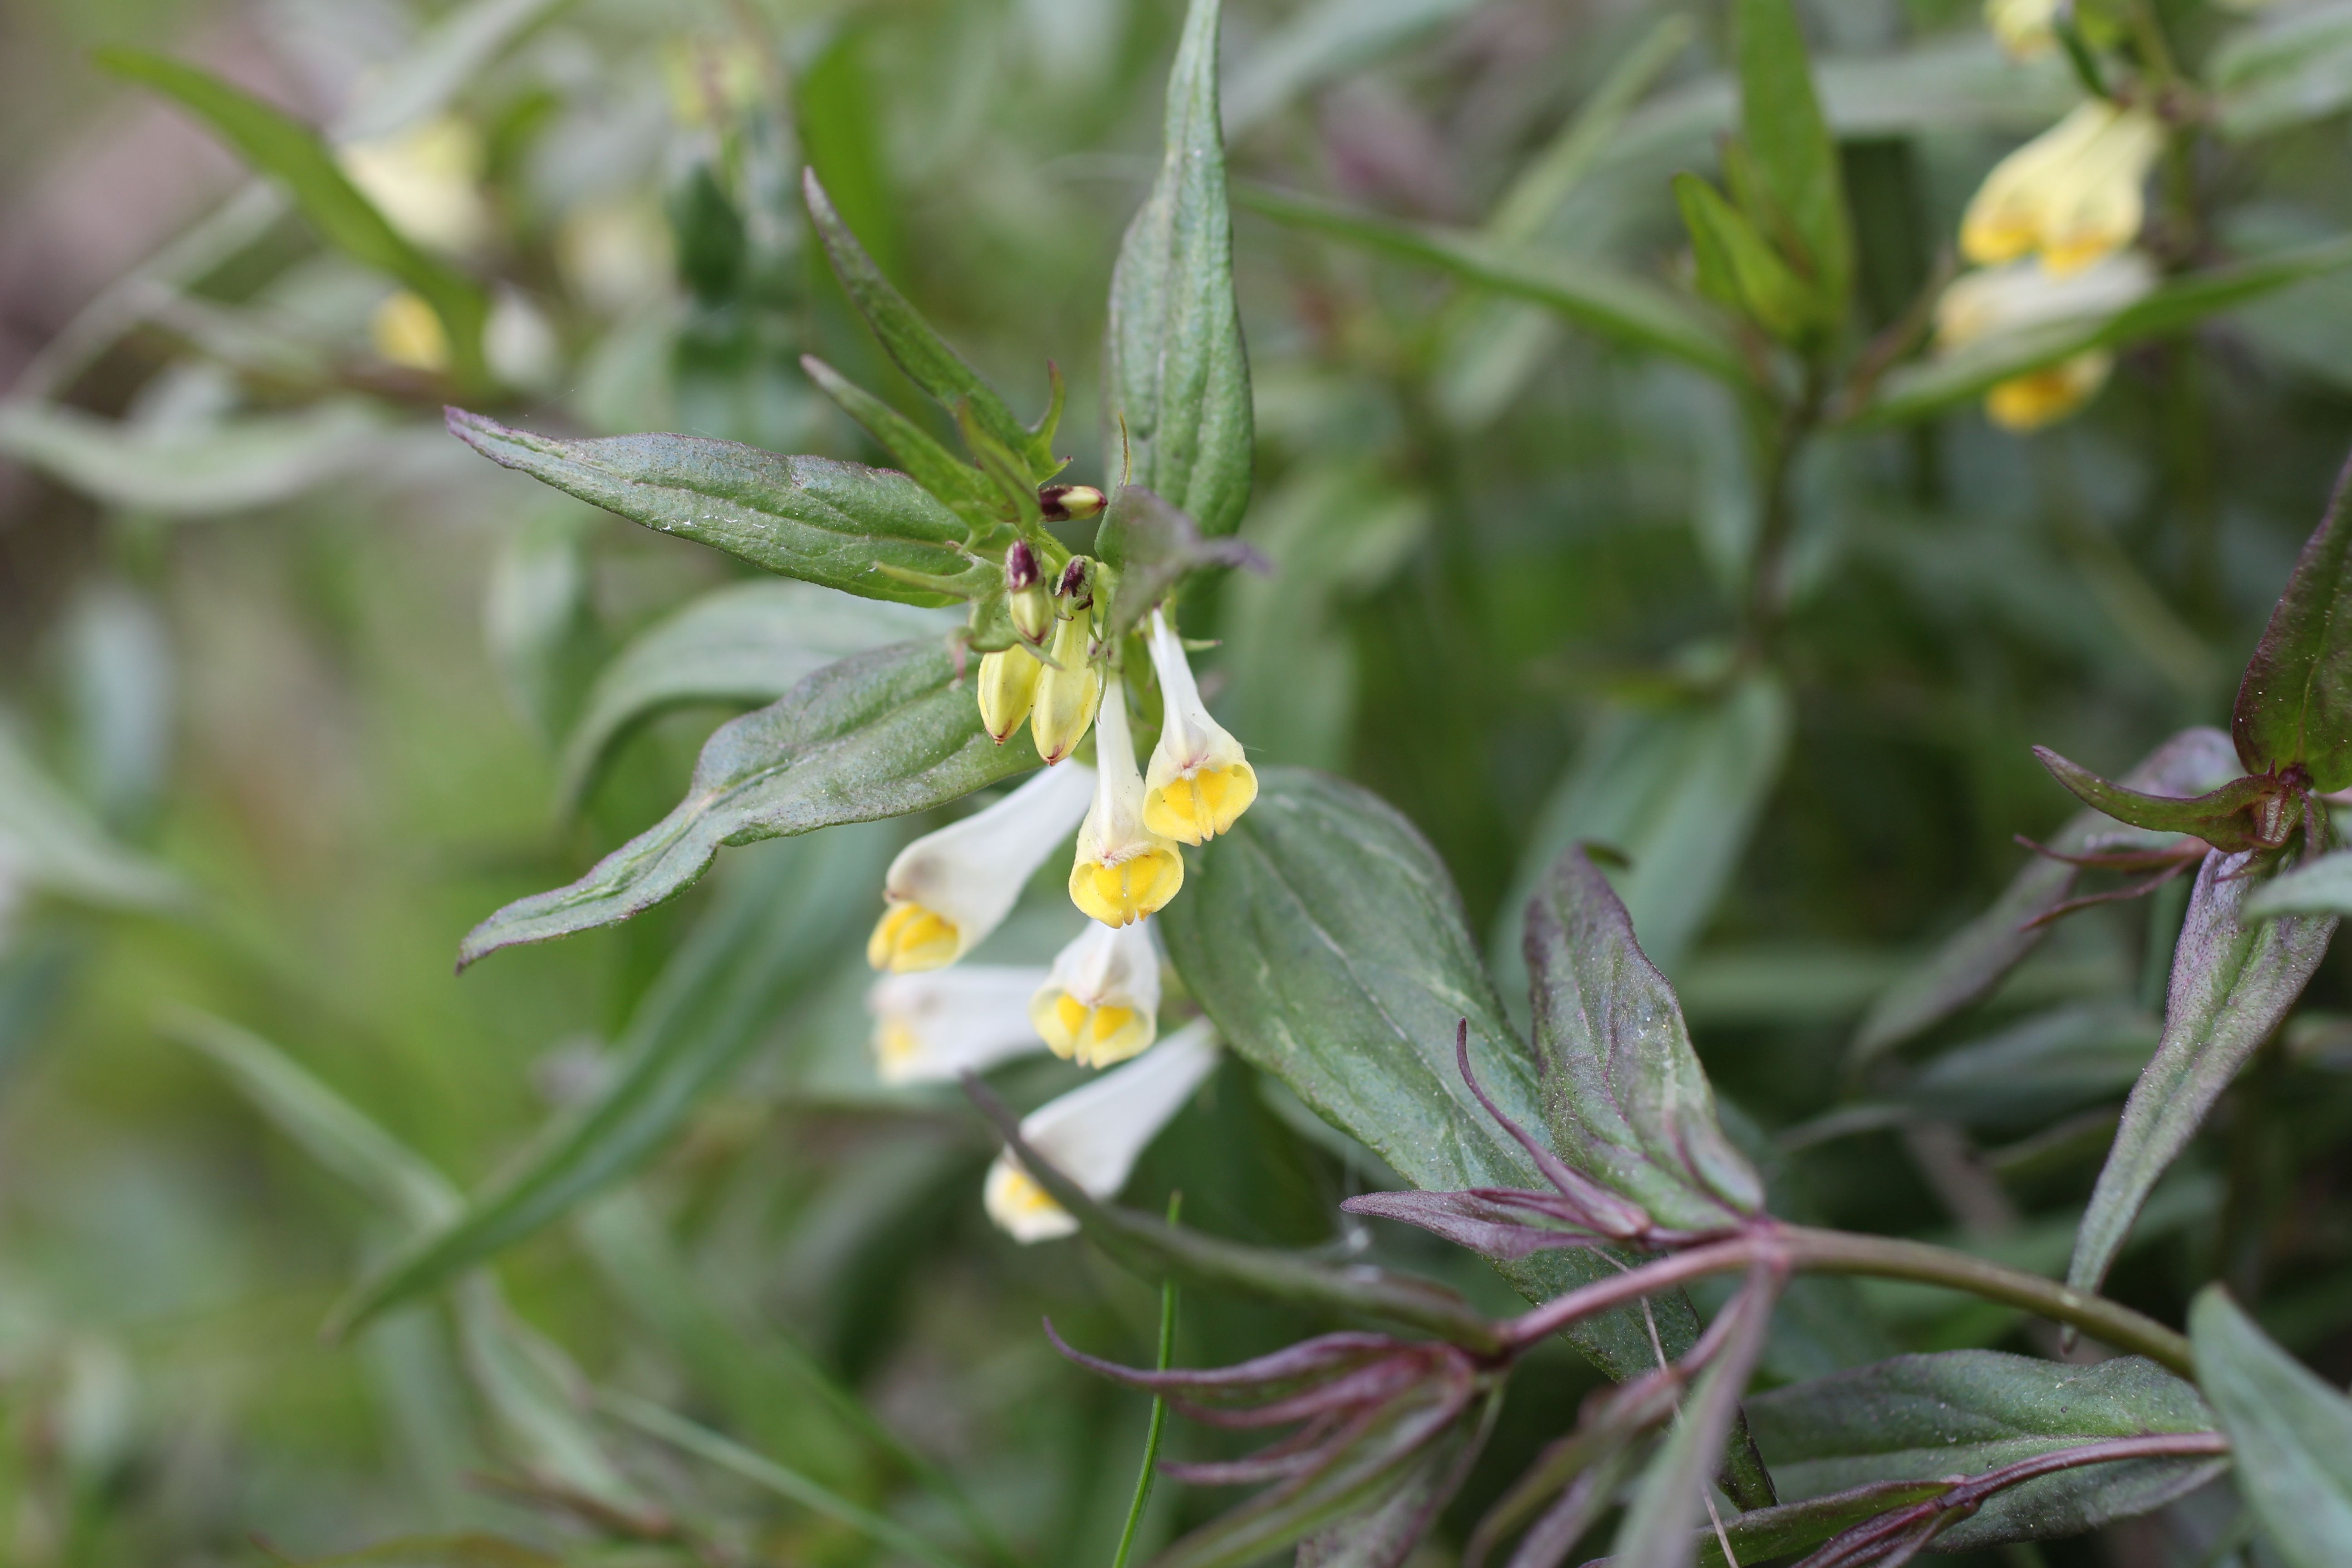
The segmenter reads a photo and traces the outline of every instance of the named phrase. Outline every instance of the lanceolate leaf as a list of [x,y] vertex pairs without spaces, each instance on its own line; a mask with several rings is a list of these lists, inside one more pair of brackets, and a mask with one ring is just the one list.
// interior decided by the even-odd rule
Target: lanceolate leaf
[[1759,1272],[1724,1310],[1739,1315],[1713,1359],[1691,1390],[1673,1427],[1634,1486],[1614,1543],[1618,1568],[1688,1568],[1695,1557],[1691,1528],[1701,1517],[1706,1487],[1715,1472],[1742,1395],[1764,1345],[1775,1293],[1769,1277]]
[[461,966],[507,945],[546,940],[619,921],[677,894],[699,876],[720,847],[929,809],[1039,764],[1025,730],[997,746],[981,725],[972,692],[940,643],[929,640],[885,647],[841,660],[805,679],[777,702],[721,726],[705,745],[686,797],[667,817],[607,857],[576,883],[510,903],[468,933],[460,949]]
[[808,211],[837,278],[879,342],[909,379],[948,410],[969,403],[975,420],[996,439],[1025,457],[1040,481],[1054,469],[1047,440],[1021,423],[1000,395],[931,328],[882,273],[839,216],[813,168],[804,171],[803,185]]
[[[1477,957],[1451,881],[1433,851],[1402,816],[1360,787],[1304,770],[1263,769],[1257,802],[1233,829],[1200,850],[1183,893],[1157,918],[1174,963],[1232,1048],[1287,1084],[1325,1119],[1360,1140],[1418,1188],[1433,1191],[1544,1184],[1528,1154],[1478,1107],[1454,1067],[1456,1022],[1468,1019],[1470,1048],[1479,1081],[1507,1113],[1526,1126],[1539,1126],[1532,1061],[1508,1024]],[[1657,1364],[1639,1313],[1614,1313],[1570,1331],[1594,1363],[1620,1381]],[[1538,1300],[1615,1270],[1599,1256],[1553,1251],[1501,1268],[1517,1287]],[[1668,1355],[1681,1354],[1696,1337],[1696,1318],[1678,1293],[1652,1303]]]
[[1400,1568],[1414,1552],[1475,1465],[1502,1405],[1499,1387],[1475,1415],[1462,1422],[1437,1443],[1370,1509],[1317,1531],[1299,1542],[1293,1568]]
[[[1857,1067],[1925,1032],[1984,995],[2039,943],[2048,928],[2033,922],[2066,900],[2077,877],[2075,866],[2036,855],[2022,867],[1990,909],[1950,937],[1926,965],[1888,990],[1871,1006],[1850,1048],[1850,1061]],[[2124,778],[2125,785],[2163,795],[2196,795],[2220,787],[2241,772],[2228,737],[2210,728],[2196,728],[2174,736]],[[2105,814],[2085,811],[2069,820],[2049,845],[2061,854],[2081,854],[2092,848],[2149,848],[2169,837],[2118,828]]]
[[[1783,1497],[1792,1502],[1828,1498],[1858,1487],[1981,1474],[2007,1463],[2104,1438],[2212,1430],[2213,1419],[2191,1385],[2136,1356],[2077,1367],[1983,1350],[1900,1357],[1750,1397],[1746,1411]],[[2134,1461],[2088,1467],[2032,1480],[1994,1495],[1973,1518],[1954,1525],[1937,1539],[1938,1550],[1970,1550],[2019,1540],[2069,1535],[2159,1506],[2212,1477],[2221,1461],[2202,1458]]]
[[810,584],[756,579],[706,593],[637,635],[597,673],[562,749],[558,795],[569,808],[589,790],[602,763],[623,736],[642,721],[677,705],[691,703],[766,704],[836,658],[934,630],[943,635],[952,625],[920,610],[869,601],[848,600]]
[[1263,574],[1269,568],[1255,548],[1235,539],[1204,539],[1193,519],[1139,485],[1120,486],[1107,510],[1097,537],[1096,554],[1120,571],[1108,617],[1109,634],[1119,637],[1139,625],[1147,614],[1189,573],[1209,567],[1253,566]]
[[1674,180],[1675,195],[1698,258],[1701,286],[1718,300],[1742,311],[1776,337],[1792,341],[1814,323],[1808,287],[1767,243],[1748,218],[1703,179],[1685,173]]
[[1706,1230],[1734,1225],[1761,1209],[1763,1187],[1752,1166],[1729,1144],[1716,1119],[1712,1093],[1692,1046],[1675,992],[1638,947],[1623,905],[1581,847],[1572,847],[1557,860],[1528,910],[1526,939],[1546,1121],[1557,1152],[1597,1181],[1643,1205],[1660,1226],[1674,1229]]
[[337,1310],[336,1322],[345,1332],[399,1302],[449,1281],[557,1217],[588,1194],[633,1170],[662,1146],[700,1099],[761,1042],[792,996],[844,956],[841,912],[878,885],[891,846],[887,834],[878,829],[830,835],[768,851],[709,913],[646,994],[614,1047],[614,1069],[593,1100],[561,1118],[533,1152],[469,1200],[463,1214],[419,1238],[370,1279]]
[[[2155,1183],[2185,1147],[2245,1061],[2283,1020],[2318,965],[2337,923],[2334,916],[2299,915],[2259,922],[2242,916],[2246,900],[2262,883],[2254,855],[2208,855],[2195,883],[2173,961],[2162,1040],[2126,1102],[2123,1119],[2078,1230],[2067,1282],[2080,1289],[2097,1290]],[[2306,826],[2304,859],[2315,859],[2324,848],[2325,812],[2314,811]]]
[[2242,915],[2247,919],[2266,919],[2284,914],[2313,914],[2341,915],[2352,913],[2352,850],[2336,850],[2273,879],[2254,890],[2249,897]]
[[1234,531],[1247,503],[1254,463],[1254,421],[1248,368],[1233,284],[1230,225],[1217,84],[1220,0],[1192,0],[1167,87],[1163,165],[1141,209],[1129,226],[1113,274],[1106,345],[1107,454],[1125,449],[1130,466],[1123,479],[1152,490],[1193,517],[1212,537]]
[[1844,200],[1838,154],[1814,90],[1803,42],[1790,0],[1740,0],[1735,16],[1743,140],[1778,219],[1785,222],[1795,243],[1796,258],[1832,321],[1842,312],[1853,272],[1853,243]]
[[1499,243],[1462,231],[1421,227],[1294,194],[1245,185],[1236,193],[1240,205],[1279,222],[1314,229],[1374,250],[1449,273],[1475,286],[1536,303],[1616,342],[1675,356],[1725,379],[1744,384],[1749,374],[1735,342],[1713,312],[1649,279],[1594,258]]
[[245,161],[282,186],[322,239],[362,264],[398,280],[429,303],[442,321],[460,379],[476,386],[488,380],[482,358],[481,333],[488,313],[487,299],[478,286],[421,249],[394,227],[347,177],[318,134],[283,112],[197,68],[144,51],[115,47],[100,50],[96,58],[106,69],[163,92],[205,120]]
[[563,440],[509,428],[481,416],[453,408],[446,412],[450,432],[493,461],[658,531],[714,546],[767,571],[868,597],[926,605],[949,605],[960,595],[920,589],[876,567],[970,580],[975,593],[993,583],[993,570],[971,562],[959,551],[971,534],[965,522],[903,473],[827,458],[779,456],[743,444],[681,435],[653,435]]
[[2202,1290],[2190,1309],[2189,1326],[2200,1381],[2237,1452],[2236,1484],[2290,1568],[2335,1568],[2352,1560],[2352,1400],[2303,1366],[2263,1333],[2217,1284]]
[[955,457],[919,426],[814,355],[803,355],[802,367],[842,410],[864,426],[908,476],[978,531],[1003,515],[1003,500],[994,485],[976,467]]
[[2258,773],[2300,764],[2318,792],[2334,792],[2352,784],[2352,468],[2347,469],[2301,555],[2242,678],[2232,713],[2232,735],[2248,773]]
[[2059,783],[2095,809],[2130,826],[2165,833],[2195,836],[2227,854],[2276,845],[2281,839],[2272,825],[2284,815],[2286,805],[2274,780],[2264,777],[2242,777],[2202,795],[2184,799],[2142,794],[2107,781],[2043,747],[2035,747],[2034,754]]

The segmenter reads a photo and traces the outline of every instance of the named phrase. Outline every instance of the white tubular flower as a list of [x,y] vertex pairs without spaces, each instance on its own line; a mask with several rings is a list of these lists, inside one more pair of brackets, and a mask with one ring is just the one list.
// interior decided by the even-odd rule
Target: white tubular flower
[[1048,973],[1034,966],[968,965],[935,973],[895,973],[877,982],[868,993],[866,1005],[876,1023],[871,1039],[878,1077],[891,1084],[955,1080],[967,1071],[977,1072],[1042,1047],[1030,1019],[1030,1000]]
[[1152,756],[1146,783],[1145,825],[1156,834],[1193,845],[1229,829],[1255,799],[1258,782],[1238,742],[1209,715],[1201,699],[1181,641],[1157,609],[1150,619],[1150,651],[1160,685],[1164,712],[1161,736]]
[[869,939],[867,956],[873,967],[898,973],[940,968],[957,960],[1002,923],[1031,875],[1064,840],[1094,795],[1092,770],[1079,765],[1041,771],[1001,801],[959,822],[916,840],[895,858],[884,883],[888,906]]
[[[1124,1185],[1139,1154],[1189,1100],[1217,1063],[1218,1050],[1212,1026],[1203,1019],[1178,1031],[1145,1055],[1033,1111],[1020,1125],[1024,1142],[1091,1195],[1108,1200]],[[991,1219],[1019,1241],[1029,1244],[1075,1233],[1077,1224],[1015,1161],[1002,1153],[988,1173],[983,1197]]]
[[1119,929],[1094,922],[1061,952],[1029,1003],[1028,1016],[1036,1033],[1056,1055],[1098,1069],[1140,1054],[1154,1040],[1160,992],[1160,961],[1145,921]]
[[1124,927],[1157,911],[1175,897],[1184,879],[1182,858],[1172,840],[1150,830],[1144,821],[1145,784],[1135,761],[1122,682],[1116,675],[1106,681],[1097,721],[1097,767],[1094,800],[1079,830],[1068,891],[1082,913],[1108,926]]
[[2078,107],[2056,126],[2005,158],[1989,175],[1967,208],[1960,234],[1961,251],[1970,262],[1993,266],[2035,253],[2053,276],[2076,271],[2134,241],[2145,218],[2145,180],[2163,144],[2163,127],[2147,110],[2095,99]]
[[489,235],[490,213],[478,186],[486,156],[481,137],[468,123],[454,116],[443,115],[393,136],[347,144],[336,155],[343,173],[397,230],[422,246],[447,252],[463,253],[478,247]]
[[[2032,260],[1964,275],[1946,289],[1937,305],[1937,349],[1949,353],[1979,341],[2074,319],[2092,320],[2113,314],[2153,291],[2159,279],[2154,260],[2138,251],[2122,251],[2064,277],[2053,277]],[[2100,390],[2112,368],[2112,354],[2092,350],[1995,386],[1986,398],[1987,414],[1995,423],[2020,432],[2034,429],[2074,412]]]

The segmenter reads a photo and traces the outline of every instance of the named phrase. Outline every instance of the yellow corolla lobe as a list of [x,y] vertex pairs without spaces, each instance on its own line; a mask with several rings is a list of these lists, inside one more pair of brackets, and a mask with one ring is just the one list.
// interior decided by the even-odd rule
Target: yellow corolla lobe
[[2052,129],[2009,155],[1987,176],[1964,215],[1959,241],[1963,254],[1972,263],[1992,266],[2034,253],[2053,277],[2074,272],[2133,242],[2144,221],[2146,178],[2163,144],[2163,127],[2149,111],[2095,99],[2078,107]]
[[1148,790],[1144,812],[1145,825],[1157,834],[1193,846],[1229,829],[1255,800],[1258,790],[1254,770],[1244,760],[1222,767],[1204,766],[1188,774],[1181,773]]
[[1109,927],[1124,927],[1160,910],[1181,891],[1184,874],[1181,853],[1171,845],[1146,845],[1132,847],[1106,858],[1087,858],[1082,833],[1081,856],[1071,875],[1069,889],[1073,900],[1082,912]]
[[962,951],[956,924],[919,903],[909,900],[891,903],[873,930],[866,947],[869,964],[874,968],[898,973],[940,968],[953,962]]

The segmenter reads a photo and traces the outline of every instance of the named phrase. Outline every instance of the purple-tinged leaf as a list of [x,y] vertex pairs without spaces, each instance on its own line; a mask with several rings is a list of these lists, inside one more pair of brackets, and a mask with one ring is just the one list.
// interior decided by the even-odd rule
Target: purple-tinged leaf
[[1295,1568],[1399,1568],[1411,1555],[1463,1483],[1480,1453],[1501,1405],[1498,1388],[1475,1420],[1465,1420],[1444,1436],[1375,1506],[1320,1529],[1299,1541]]
[[[2332,915],[2296,915],[2264,921],[2245,916],[2244,904],[2280,868],[2251,854],[2209,856],[2193,888],[2173,961],[2163,1037],[2128,1099],[2118,1131],[2078,1229],[2067,1281],[2078,1289],[2097,1290],[2154,1184],[2189,1141],[2245,1061],[2286,1016],[2324,955],[2338,921]],[[2309,812],[2301,861],[2307,865],[2325,853],[2326,812]]]
[[[1982,997],[2040,943],[2046,931],[2040,919],[2065,901],[2075,881],[2075,868],[2059,859],[2038,857],[2021,868],[1992,907],[1947,940],[1927,963],[1886,991],[1871,1005],[1849,1049],[1849,1064],[1858,1068],[1925,1032]],[[2202,726],[2176,734],[2124,777],[2123,784],[2138,791],[2170,796],[2196,795],[2220,787],[2241,772],[2228,735]],[[2080,812],[2050,841],[2049,848],[2064,856],[2102,848],[2158,847],[2172,837],[2117,827],[2104,813]]]
[[1236,1399],[1262,1399],[1276,1392],[1317,1379],[1328,1379],[1379,1363],[1413,1347],[1391,1336],[1359,1332],[1332,1333],[1304,1341],[1262,1357],[1220,1368],[1155,1371],[1131,1368],[1077,1351],[1063,1340],[1048,1318],[1042,1325],[1051,1343],[1065,1358],[1099,1375],[1148,1393],[1204,1395],[1227,1391]]
[[1651,1230],[1650,1216],[1639,1205],[1613,1193],[1572,1168],[1502,1110],[1485,1091],[1475,1078],[1468,1049],[1468,1024],[1465,1017],[1456,1028],[1456,1069],[1482,1107],[1527,1152],[1572,1211],[1574,1223],[1613,1239],[1633,1239]]
[[1669,1366],[1598,1394],[1587,1401],[1576,1429],[1550,1444],[1484,1517],[1464,1549],[1464,1568],[1481,1568],[1495,1546],[1541,1510],[1542,1514],[1511,1560],[1511,1568],[1551,1568],[1615,1497],[1636,1466],[1636,1440],[1674,1415],[1684,1388],[1683,1374]]
[[1672,988],[1639,948],[1623,905],[1580,846],[1572,846],[1555,861],[1528,908],[1525,942],[1533,992],[1536,1040],[1548,1125],[1559,1152],[1596,1182],[1643,1207],[1659,1225],[1700,1233],[1736,1226],[1762,1209],[1763,1187],[1752,1166],[1729,1144],[1716,1119],[1713,1098]]
[[2276,847],[2285,841],[2301,816],[2301,800],[2287,783],[2269,773],[2238,778],[2207,794],[2185,799],[2146,794],[2111,782],[2039,745],[2033,754],[2061,784],[2092,807],[2127,825],[2154,831],[2193,836],[2226,853]]
[[1529,1210],[1503,1204],[1475,1193],[1381,1192],[1348,1198],[1341,1205],[1347,1212],[1389,1219],[1420,1227],[1458,1246],[1493,1258],[1517,1260],[1548,1249],[1596,1246],[1600,1238],[1588,1232],[1556,1229],[1532,1223]]
[[2352,522],[2346,518],[2352,502],[2352,468],[2347,468],[2330,499],[2326,513],[2305,547],[2243,676],[2232,711],[2232,735],[2247,773],[2263,773],[2300,766],[2319,792],[2333,792],[2352,784]]

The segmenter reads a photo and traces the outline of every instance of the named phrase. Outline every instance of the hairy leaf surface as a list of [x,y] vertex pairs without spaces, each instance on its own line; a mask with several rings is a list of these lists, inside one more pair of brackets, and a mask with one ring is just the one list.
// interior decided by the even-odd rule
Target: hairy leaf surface
[[2352,784],[2352,468],[2340,477],[2323,519],[2306,542],[2242,678],[2232,713],[2232,732],[2241,759],[2251,774],[2302,765],[2316,791],[2334,792]]
[[2335,1568],[2352,1560],[2352,1400],[2309,1371],[2263,1334],[2220,1286],[2202,1289],[2192,1305],[2189,1324],[2200,1379],[2237,1453],[2236,1482],[2272,1542],[2293,1568]]

